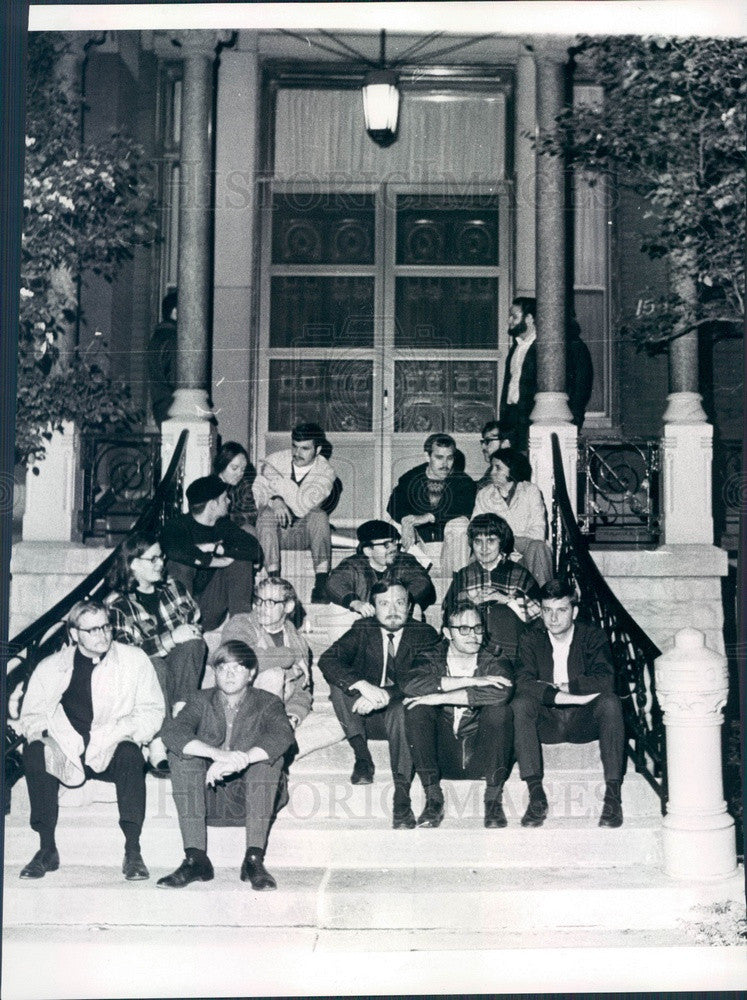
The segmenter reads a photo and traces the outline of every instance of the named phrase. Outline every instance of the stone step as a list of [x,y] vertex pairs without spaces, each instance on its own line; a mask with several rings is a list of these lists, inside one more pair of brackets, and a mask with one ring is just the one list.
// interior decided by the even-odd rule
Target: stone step
[[[650,818],[637,819],[616,830],[599,830],[595,818],[549,818],[542,828],[527,830],[520,827],[517,816],[508,812],[509,826],[501,830],[486,830],[480,814],[469,817],[448,813],[439,829],[392,830],[390,818],[347,816],[343,825],[337,817],[320,815],[312,824],[291,816],[288,809],[279,816],[271,831],[266,858],[277,869],[327,867],[336,869],[409,868],[449,866],[470,869],[521,869],[541,867],[583,871],[592,868],[661,865],[662,857],[660,822]],[[94,859],[96,864],[115,866],[121,863],[122,843],[115,809],[109,814],[96,813],[85,818],[60,816],[56,838],[63,866],[84,866]],[[177,821],[170,815],[148,816],[140,839],[147,865],[165,870],[161,874],[176,867],[184,854]],[[211,827],[208,831],[208,852],[215,866],[231,868],[240,862],[245,846],[242,828]],[[7,874],[13,879],[34,853],[37,839],[27,825],[11,822],[6,828],[4,852]]]
[[93,925],[212,928],[223,927],[311,927],[335,929],[415,929],[517,931],[582,928],[619,929],[674,928],[698,906],[742,897],[743,885],[739,877],[712,884],[674,883],[653,866],[595,868],[583,871],[541,866],[523,869],[423,866],[332,870],[326,866],[274,869],[280,887],[277,892],[256,893],[238,880],[239,852],[230,868],[218,867],[214,882],[194,884],[179,892],[155,889],[154,881],[168,870],[153,866],[151,882],[124,883],[117,864],[68,865],[37,883],[7,877],[4,889],[4,930],[33,923],[42,936],[46,927]]

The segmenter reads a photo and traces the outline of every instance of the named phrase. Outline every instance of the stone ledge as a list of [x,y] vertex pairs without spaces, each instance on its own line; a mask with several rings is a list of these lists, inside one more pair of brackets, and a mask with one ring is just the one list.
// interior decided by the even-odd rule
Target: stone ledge
[[113,550],[105,547],[92,547],[69,542],[31,541],[21,541],[12,547],[11,574],[68,575],[76,575],[85,576],[97,568]]
[[591,550],[591,556],[604,577],[692,577],[725,576],[728,572],[728,556],[725,551],[712,545],[682,545],[663,546],[654,550]]

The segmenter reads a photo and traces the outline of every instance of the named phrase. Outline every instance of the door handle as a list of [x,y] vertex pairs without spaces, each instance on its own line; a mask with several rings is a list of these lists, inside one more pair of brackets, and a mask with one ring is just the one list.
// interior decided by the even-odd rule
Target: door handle
[[386,412],[388,409],[389,394],[386,388],[383,393],[383,408]]

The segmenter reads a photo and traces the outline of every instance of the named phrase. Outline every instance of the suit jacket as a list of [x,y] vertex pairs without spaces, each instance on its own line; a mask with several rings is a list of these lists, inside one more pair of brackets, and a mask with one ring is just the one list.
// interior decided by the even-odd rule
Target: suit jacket
[[[294,735],[281,700],[273,694],[250,687],[239,707],[232,729],[230,750],[248,751],[256,745],[266,751],[271,764],[283,756],[294,741]],[[160,734],[168,750],[181,757],[186,744],[195,738],[213,747],[221,747],[225,741],[227,729],[221,693],[218,687],[199,691],[193,695],[175,718],[166,718]]]
[[[327,682],[346,691],[359,680],[365,680],[375,685],[380,686],[384,664],[384,649],[380,623],[374,618],[366,618],[358,621],[319,658],[319,666]],[[439,640],[438,634],[431,626],[423,622],[408,620],[403,627],[402,634],[395,660],[393,697],[402,697],[404,682],[415,656],[423,650],[437,644]]]
[[[568,657],[569,692],[573,694],[614,693],[615,675],[611,651],[605,633],[595,625],[576,621]],[[526,628],[519,641],[517,656],[517,694],[532,697],[544,705],[554,705],[558,690],[553,681],[553,656],[551,642],[541,620]]]
[[[530,346],[524,358],[519,379],[519,398],[515,412],[518,422],[528,425],[531,411],[533,407],[537,384],[537,344],[536,339]],[[512,338],[512,343],[507,356],[499,408],[499,419],[503,425],[507,418],[507,396],[511,378],[511,364],[518,342],[516,338]]]
[[[349,609],[352,600],[369,601],[372,587],[379,581],[365,554],[357,553],[345,559],[331,571],[327,583],[327,592],[332,602]],[[418,604],[424,610],[435,602],[436,594],[433,584],[427,572],[413,556],[400,552],[392,566],[385,572],[384,577],[399,579],[405,584],[414,604]]]

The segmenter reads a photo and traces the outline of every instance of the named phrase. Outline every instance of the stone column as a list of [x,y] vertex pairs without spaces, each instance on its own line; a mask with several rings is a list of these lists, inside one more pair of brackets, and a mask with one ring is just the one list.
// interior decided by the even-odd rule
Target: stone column
[[[552,433],[557,433],[560,441],[570,498],[575,509],[576,501],[576,466],[577,434],[565,391],[565,321],[566,305],[565,168],[561,158],[537,155],[536,216],[537,245],[536,250],[537,343],[538,385],[530,430],[530,457],[536,481],[542,492],[549,510],[552,497],[552,464],[550,438]],[[537,121],[539,138],[553,130],[556,117],[564,107],[565,69],[571,39],[549,38],[533,42],[537,65]]]
[[179,299],[177,326],[177,373],[176,388],[168,419],[162,426],[162,461],[165,468],[181,431],[186,427],[190,432],[185,465],[185,484],[209,473],[215,444],[215,419],[209,400],[210,273],[213,217],[212,197],[211,122],[213,64],[218,37],[214,32],[187,30],[169,33],[172,54],[180,52],[183,63],[181,118],[178,289]]
[[722,711],[728,696],[727,658],[705,646],[703,633],[693,628],[685,628],[676,633],[673,648],[656,660],[655,671],[657,694],[664,713],[669,799],[663,823],[664,871],[673,878],[710,880],[729,877],[736,872],[736,855],[734,821],[727,813],[723,793],[721,754]]
[[516,66],[514,146],[515,214],[515,229],[517,236],[515,254],[515,295],[533,297],[535,293],[536,217],[536,154],[532,138],[537,132],[536,107],[536,69],[533,55],[524,41],[521,45]]
[[[664,457],[662,475],[664,519],[663,533],[665,544],[712,544],[714,540],[712,508],[712,487],[713,427],[708,423],[698,388],[698,340],[696,331],[691,331],[671,339],[669,347],[669,371],[670,391],[663,416],[664,428],[662,447]],[[675,286],[682,299],[693,301],[697,295],[693,279],[696,263],[684,254],[674,260]]]
[[77,519],[81,507],[83,494],[80,458],[80,432],[72,421],[63,421],[62,431],[53,430],[49,441],[45,443],[45,457],[34,468],[28,467],[26,475],[26,494],[22,530],[23,541],[53,541],[62,542],[79,541],[81,537]]

